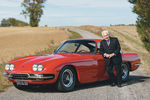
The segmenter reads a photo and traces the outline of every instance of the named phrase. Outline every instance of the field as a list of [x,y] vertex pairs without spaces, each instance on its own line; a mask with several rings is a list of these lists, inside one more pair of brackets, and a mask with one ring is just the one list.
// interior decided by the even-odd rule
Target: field
[[31,55],[38,51],[40,51],[48,47],[52,41],[56,44],[57,44],[64,41],[68,39],[70,34],[69,32],[59,28],[48,28],[43,27],[39,28],[23,27],[11,27],[9,28],[0,28],[0,59],[0,63],[11,60],[12,59],[15,57],[17,57],[27,55]]
[[143,44],[140,39],[136,30],[136,26],[92,26],[88,25],[86,26],[82,26],[78,27],[78,28],[90,31],[90,32],[94,32],[96,34],[101,36],[101,31],[104,30],[108,30],[110,33],[110,35],[118,38],[120,42],[123,52],[135,53],[139,54],[140,58],[141,56],[141,61],[142,63],[141,68],[142,68],[148,72],[149,74],[150,72],[150,63],[149,61],[150,55],[146,49],[144,48]]
[[45,54],[52,53],[54,49],[60,45],[60,44],[66,40],[76,38],[81,38],[81,36],[76,33],[73,33],[66,30],[62,28],[58,28],[52,27],[53,28],[47,27],[40,27],[36,28],[26,27],[0,27],[0,65],[0,91],[2,91],[7,87],[10,85],[11,85],[6,78],[2,76],[2,74],[4,71],[4,64],[11,60],[16,58],[30,55]]

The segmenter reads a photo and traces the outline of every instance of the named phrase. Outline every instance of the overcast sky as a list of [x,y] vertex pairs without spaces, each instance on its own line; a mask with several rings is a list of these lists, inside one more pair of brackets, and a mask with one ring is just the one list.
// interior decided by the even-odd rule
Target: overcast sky
[[[137,16],[132,12],[132,5],[127,1],[129,0],[47,0],[46,4],[45,2],[44,14],[41,19],[40,24],[40,26],[46,25],[51,26],[57,26],[76,25],[96,25],[101,26],[99,25],[122,24],[135,24]],[[4,19],[2,18],[7,18],[11,17],[28,22],[29,22],[28,17],[26,20],[25,17],[22,15],[20,15],[21,11],[23,8],[21,6],[21,2],[24,0],[0,0],[0,20]]]

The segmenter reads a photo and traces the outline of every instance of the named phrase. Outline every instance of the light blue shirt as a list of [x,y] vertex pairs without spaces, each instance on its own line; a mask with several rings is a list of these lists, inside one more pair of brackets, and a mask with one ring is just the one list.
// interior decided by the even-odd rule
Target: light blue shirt
[[110,44],[110,37],[108,41],[107,42],[109,46]]

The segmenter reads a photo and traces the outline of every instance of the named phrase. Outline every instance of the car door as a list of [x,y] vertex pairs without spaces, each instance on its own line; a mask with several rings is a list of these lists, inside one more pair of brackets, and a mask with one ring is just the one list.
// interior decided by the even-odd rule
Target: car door
[[78,71],[79,79],[80,83],[85,83],[92,82],[97,80],[96,78],[97,72],[98,74],[97,70],[98,72],[97,67],[97,61],[95,59],[95,54],[93,54],[94,50],[95,49],[90,49],[89,45],[93,45],[93,47],[96,47],[96,43],[94,42],[90,42],[92,43],[81,43],[77,51],[76,52],[78,55],[79,53],[78,59],[80,59],[80,63],[79,61],[78,64],[76,64],[77,67],[76,68]]
[[[104,65],[105,67],[104,63],[105,65],[104,58],[103,59],[102,55],[98,54],[96,54],[96,51],[95,53],[87,53],[79,54],[79,57],[83,59],[82,60],[79,64],[78,62],[78,68],[77,66],[78,71],[79,79],[81,83],[85,83],[97,81],[102,80],[104,75],[105,70]],[[84,50],[88,52],[90,52],[88,48],[82,45],[78,50],[77,52],[84,51]]]

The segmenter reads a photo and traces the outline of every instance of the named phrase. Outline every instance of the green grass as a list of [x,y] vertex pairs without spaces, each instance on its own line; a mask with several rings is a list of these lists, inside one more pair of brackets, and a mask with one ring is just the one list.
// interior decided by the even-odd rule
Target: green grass
[[80,34],[70,30],[68,30],[71,34],[69,37],[69,39],[75,39],[82,38],[82,36]]
[[102,37],[101,33],[98,33],[93,31],[87,30],[88,31],[95,34],[96,35],[100,36],[101,37]]

